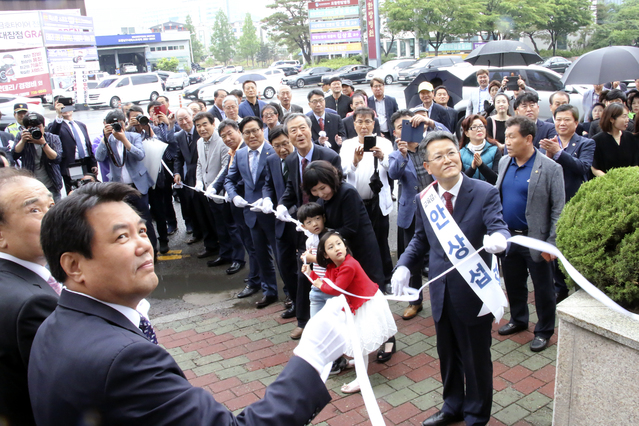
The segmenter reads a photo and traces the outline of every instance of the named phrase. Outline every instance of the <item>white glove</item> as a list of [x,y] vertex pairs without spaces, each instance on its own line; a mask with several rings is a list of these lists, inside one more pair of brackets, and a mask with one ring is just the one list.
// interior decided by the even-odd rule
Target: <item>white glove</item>
[[225,193],[224,196],[224,201],[228,203],[230,203],[230,199],[228,193]]
[[249,203],[242,197],[238,195],[237,195],[232,200],[235,206],[239,208],[243,208],[247,206],[248,206]]
[[307,238],[309,238],[313,236],[314,234],[308,230],[299,225],[296,226],[296,231],[299,232],[303,232]]
[[483,240],[483,244],[487,253],[496,254],[504,251],[507,247],[507,240],[505,236],[500,233],[496,232],[491,235],[485,235]]
[[274,206],[272,201],[269,197],[265,197],[267,198],[264,198],[261,205],[262,209],[262,212],[266,214],[270,214],[274,213],[274,209],[273,208]]
[[289,215],[288,211],[286,207],[282,205],[278,205],[275,212],[275,217],[279,220],[284,221]]
[[261,199],[259,199],[253,203],[252,202],[253,206],[249,209],[252,211],[257,212],[262,212],[262,208],[261,207],[263,201],[262,197]]
[[202,181],[198,181],[197,183],[196,181],[195,187],[194,187],[196,191],[201,192],[203,192],[204,188],[203,182]]
[[408,288],[409,282],[411,276],[410,272],[408,268],[404,266],[398,266],[393,274],[391,278],[391,285],[394,296],[400,296],[404,294],[406,288]]
[[210,197],[214,196],[212,195],[217,195],[217,191],[216,190],[213,186],[213,183],[211,183],[208,187],[205,193],[205,196]]
[[310,319],[304,329],[304,332],[297,347],[294,350],[294,354],[307,362],[321,375],[323,369],[327,364],[331,363],[342,355],[345,349],[346,336],[344,331],[346,328],[346,319],[340,303],[331,303],[334,299],[329,299],[323,309]]
[[179,183],[175,183],[172,185],[173,189],[182,189],[183,187],[183,183],[181,182]]

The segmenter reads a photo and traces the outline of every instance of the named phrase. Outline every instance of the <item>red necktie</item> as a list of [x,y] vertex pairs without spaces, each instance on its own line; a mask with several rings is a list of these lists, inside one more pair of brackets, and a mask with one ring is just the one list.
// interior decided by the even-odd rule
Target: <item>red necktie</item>
[[321,131],[324,131],[324,119],[322,118],[319,119],[319,124]]
[[[300,180],[303,184],[303,175],[306,168],[308,164],[308,160],[305,158],[303,158],[302,161],[302,175]],[[302,190],[302,192],[303,204],[307,204],[309,201],[309,195],[305,192],[307,191]],[[320,121],[321,123],[321,118]]]
[[453,194],[452,194],[449,192],[445,192],[443,195],[443,196],[445,200],[445,206],[446,208],[449,212],[452,217],[453,214],[453,206],[452,202]]

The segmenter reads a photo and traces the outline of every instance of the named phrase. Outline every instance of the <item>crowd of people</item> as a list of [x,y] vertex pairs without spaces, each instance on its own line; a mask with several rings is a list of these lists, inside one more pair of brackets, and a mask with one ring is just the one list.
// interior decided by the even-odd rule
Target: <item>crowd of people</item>
[[[295,358],[270,387],[264,400],[245,410],[247,418],[257,419],[266,409],[283,416],[279,424],[303,424],[329,401],[318,374],[331,362],[331,375],[353,366],[354,347],[340,333],[340,314],[328,301],[344,291],[357,328],[365,361],[372,352],[378,362],[388,362],[396,351],[395,336],[397,329],[383,294],[401,295],[422,287],[422,276],[435,277],[450,267],[465,241],[499,255],[512,316],[497,332],[504,336],[529,329],[527,278],[533,281],[537,318],[530,350],[543,351],[554,332],[556,304],[569,294],[555,256],[505,242],[510,235],[523,235],[555,244],[557,222],[564,205],[583,183],[616,167],[639,166],[638,91],[623,92],[614,81],[608,91],[600,84],[584,97],[584,123],[566,91],[555,92],[550,99],[551,119],[539,120],[539,95],[519,77],[514,97],[506,93],[508,78],[490,83],[488,70],[477,71],[478,90],[471,95],[465,116],[459,121],[446,87],[424,82],[417,88],[422,105],[404,110],[386,93],[383,79],[372,78],[369,93],[337,78],[330,79],[330,94],[314,88],[307,93],[308,113],[292,102],[292,89],[280,86],[275,103],[259,100],[256,83],[246,80],[239,91],[216,90],[211,108],[198,100],[173,111],[164,95],[144,107],[128,104],[107,113],[101,133],[91,139],[86,125],[74,119],[72,109],[55,100],[56,118],[49,123],[25,104],[15,104],[15,122],[2,133],[0,188],[0,322],[13,332],[0,338],[0,378],[14,384],[0,393],[0,414],[16,424],[33,424],[32,403],[38,425],[78,423],[80,400],[110,424],[124,424],[142,416],[157,424],[229,415],[217,402],[191,387],[171,357],[151,343],[157,343],[144,307],[144,298],[158,285],[152,263],[169,250],[169,237],[178,231],[177,198],[190,244],[203,243],[197,257],[231,275],[249,269],[238,299],[260,293],[257,310],[283,300],[282,318],[297,318],[291,339],[301,339]],[[454,271],[432,282],[429,288],[443,383],[444,407],[422,424],[443,425],[462,420],[479,426],[488,423],[492,403],[491,314],[480,314],[482,302],[459,272]],[[69,359],[96,372],[92,377],[74,377],[70,370],[49,371],[47,358]],[[277,407],[280,387],[298,388],[301,410],[293,414]],[[411,320],[424,308],[421,290],[405,308],[401,318]],[[435,190],[440,209],[437,217],[426,215],[426,191]],[[398,228],[398,260],[394,266],[389,241],[391,225]],[[461,232],[445,245],[441,230],[452,219]],[[358,380],[343,386],[344,394],[360,391]],[[104,388],[119,395],[99,403]],[[154,359],[148,367],[135,368],[142,357]],[[390,213],[397,207],[397,223],[390,223]],[[145,401],[136,406],[130,401],[134,395]],[[278,289],[277,274],[283,283],[283,299]],[[305,384],[299,376],[315,376]],[[39,332],[37,327],[55,310]]]

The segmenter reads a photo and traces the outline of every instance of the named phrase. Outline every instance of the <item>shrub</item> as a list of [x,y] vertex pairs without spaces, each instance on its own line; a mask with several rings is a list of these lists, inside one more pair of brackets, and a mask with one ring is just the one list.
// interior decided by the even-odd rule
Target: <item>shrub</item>
[[[639,306],[639,167],[612,169],[604,176],[596,178],[582,185],[579,191],[564,208],[557,226],[557,246],[571,264],[594,285],[604,292],[613,300],[627,309],[636,311]],[[574,286],[574,282],[569,279],[569,285]]]

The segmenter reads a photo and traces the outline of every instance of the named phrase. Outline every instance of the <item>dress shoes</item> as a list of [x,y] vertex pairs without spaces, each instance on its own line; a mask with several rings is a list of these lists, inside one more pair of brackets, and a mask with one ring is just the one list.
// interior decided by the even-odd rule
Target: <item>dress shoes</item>
[[217,252],[214,250],[209,249],[205,248],[205,249],[197,254],[197,258],[201,258],[200,259],[211,257],[214,256]]
[[291,296],[287,296],[285,300],[284,304],[286,308],[290,308],[293,304],[293,302],[290,297]]
[[245,298],[257,293],[260,289],[261,288],[251,287],[247,285],[241,292],[237,294],[237,298]]
[[415,317],[419,312],[423,310],[423,306],[424,305],[421,304],[417,305],[409,305],[404,311],[402,317],[403,320],[409,320]]
[[290,335],[291,339],[294,340],[299,340],[303,334],[304,328],[298,326],[298,327],[295,328]]
[[244,268],[245,264],[240,262],[232,262],[231,266],[225,271],[227,275],[232,275],[240,271],[240,270]]
[[281,318],[286,319],[292,318],[296,316],[296,309],[294,305],[295,304],[293,304],[281,314]]
[[561,291],[563,292],[559,292],[555,293],[556,297],[556,304],[558,304],[567,298],[569,294],[568,291]]
[[168,225],[167,228],[167,234],[170,235],[174,235],[177,231],[177,226],[175,225]]
[[224,259],[220,257],[219,257],[214,260],[210,261],[207,262],[207,266],[210,267],[215,267],[223,265],[232,263],[231,260],[227,259]]
[[523,325],[517,325],[509,322],[505,325],[499,328],[498,333],[500,335],[509,335],[514,334],[521,331],[527,330],[528,327]]
[[160,241],[159,244],[159,251],[161,254],[165,254],[168,253],[169,249],[169,246],[167,241]]
[[535,336],[530,345],[530,347],[531,351],[535,352],[539,352],[545,349],[548,345],[548,339],[543,338],[539,336]]
[[256,307],[257,309],[261,309],[266,307],[275,302],[279,300],[277,296],[268,296],[264,295],[260,301],[256,302]]
[[422,422],[422,426],[445,426],[454,423],[463,421],[463,416],[457,416],[446,413],[442,411],[439,411]]
[[191,225],[186,225],[186,232],[187,234],[191,234],[193,233],[193,229]]
[[198,242],[202,240],[202,238],[200,237],[192,237],[188,239],[187,238],[186,243],[187,245],[191,245]]

